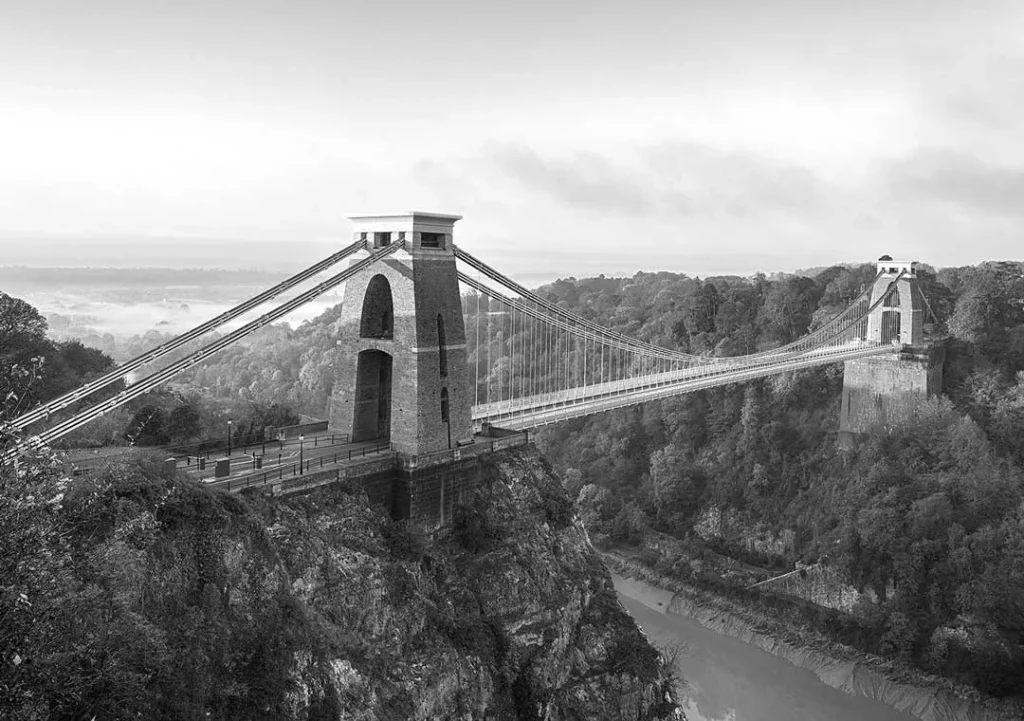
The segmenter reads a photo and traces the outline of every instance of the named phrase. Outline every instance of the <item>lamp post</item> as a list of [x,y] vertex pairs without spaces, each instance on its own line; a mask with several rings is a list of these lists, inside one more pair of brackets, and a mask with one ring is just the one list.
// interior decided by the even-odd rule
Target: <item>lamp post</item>
[[227,456],[230,457],[232,450],[232,439],[231,435],[233,420],[229,418],[227,421]]
[[304,460],[304,435],[299,435],[300,445],[300,475],[304,475],[304,470],[303,466]]

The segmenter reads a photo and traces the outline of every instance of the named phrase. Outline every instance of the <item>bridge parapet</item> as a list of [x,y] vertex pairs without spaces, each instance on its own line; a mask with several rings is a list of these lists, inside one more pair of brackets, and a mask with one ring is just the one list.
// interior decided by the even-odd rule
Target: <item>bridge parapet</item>
[[310,492],[330,484],[346,482],[359,484],[374,504],[383,506],[394,519],[413,519],[419,525],[436,528],[451,522],[456,509],[476,489],[480,476],[480,460],[488,454],[528,444],[529,433],[511,431],[495,436],[476,435],[473,443],[452,449],[428,454],[411,454],[396,452],[390,444],[364,449],[365,454],[339,458],[325,466],[316,464],[301,470],[293,466],[216,481],[212,486],[235,493],[254,488],[277,497]]

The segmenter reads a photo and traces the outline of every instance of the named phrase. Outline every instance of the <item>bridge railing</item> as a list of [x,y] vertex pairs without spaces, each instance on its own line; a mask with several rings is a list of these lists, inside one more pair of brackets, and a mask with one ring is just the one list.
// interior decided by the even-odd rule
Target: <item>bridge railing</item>
[[[162,450],[169,456],[188,459],[187,465],[191,465],[191,459],[197,459],[202,457],[208,460],[214,455],[225,452],[228,444],[225,438],[209,439],[188,444],[169,446],[154,447],[153,450]],[[284,439],[276,438],[244,443],[232,443],[232,452],[241,455],[248,455],[258,449],[260,455],[267,455],[267,449],[280,449],[287,445],[299,445],[298,434],[294,436],[288,436]],[[350,434],[330,432],[308,438],[306,442],[311,448],[326,445],[348,444]]]
[[233,492],[237,492],[249,488],[256,488],[276,485],[324,470],[341,466],[349,469],[353,467],[376,461],[387,454],[393,455],[399,467],[406,471],[429,467],[519,446],[529,443],[529,431],[513,432],[507,436],[483,439],[478,438],[471,444],[428,454],[414,456],[396,453],[392,443],[384,443],[358,448],[306,460],[304,462],[278,466],[262,472],[236,477],[229,477],[212,481],[211,486]]
[[295,463],[276,466],[268,470],[237,477],[228,477],[211,481],[210,485],[230,491],[238,491],[245,488],[258,487],[275,484],[284,480],[318,472],[326,467],[335,466],[354,461],[358,462],[365,458],[393,452],[393,445],[389,442],[358,448],[350,448],[345,451],[339,451],[331,455],[325,455]]

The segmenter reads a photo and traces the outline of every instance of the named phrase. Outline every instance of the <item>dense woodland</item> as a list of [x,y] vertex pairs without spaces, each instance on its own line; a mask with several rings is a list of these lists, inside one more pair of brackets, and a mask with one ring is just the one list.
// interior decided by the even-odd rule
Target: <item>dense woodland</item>
[[[556,425],[539,434],[542,448],[562,474],[596,536],[637,544],[649,528],[687,538],[701,511],[713,507],[736,511],[748,525],[795,533],[783,559],[750,559],[758,562],[823,560],[842,568],[852,584],[874,589],[881,603],[858,609],[871,649],[980,686],[993,694],[1018,693],[1024,672],[1021,644],[1024,640],[1024,275],[1020,263],[994,263],[923,274],[927,294],[940,325],[949,335],[943,397],[933,400],[896,427],[878,428],[853,451],[841,454],[836,445],[842,366],[831,366],[708,391]],[[646,340],[706,352],[744,352],[787,342],[836,310],[872,278],[872,267],[827,270],[813,278],[791,277],[774,282],[712,279],[701,282],[661,274],[622,279],[563,280],[544,289],[548,296],[589,317],[610,319],[613,327]]]
[[[692,539],[696,520],[709,509],[726,509],[750,525],[793,536],[778,557],[748,559],[789,568],[796,561],[822,561],[840,568],[853,585],[875,591],[878,604],[863,604],[856,612],[870,650],[966,681],[998,696],[1017,692],[1024,673],[1024,395],[1024,266],[1016,261],[920,272],[938,332],[948,335],[943,394],[900,423],[873,431],[851,452],[839,452],[836,442],[842,366],[831,366],[701,392],[553,426],[538,433],[539,444],[562,475],[595,539],[636,545],[652,530]],[[539,289],[543,296],[615,330],[658,345],[703,354],[734,355],[772,348],[797,338],[842,310],[874,277],[874,267],[865,265],[778,277],[696,279],[673,273],[639,273],[630,278],[565,279]],[[339,308],[297,328],[269,327],[190,374],[170,391],[146,399],[88,439],[94,442],[182,442],[218,432],[227,412],[253,419],[246,427],[253,433],[274,413],[299,412],[324,417],[333,379]],[[28,330],[17,354],[3,350],[5,393],[23,408],[105,368],[110,360],[75,344],[53,344],[45,339],[45,324],[17,303]],[[720,550],[743,555],[726,537]],[[489,343],[512,343],[495,329]],[[472,323],[475,298],[465,304]]]

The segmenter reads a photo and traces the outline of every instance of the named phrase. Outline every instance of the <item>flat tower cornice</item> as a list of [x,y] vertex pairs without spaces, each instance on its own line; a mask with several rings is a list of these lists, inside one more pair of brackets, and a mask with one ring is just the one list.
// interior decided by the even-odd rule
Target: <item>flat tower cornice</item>
[[426,221],[434,220],[453,224],[464,217],[460,215],[447,214],[433,212],[415,211],[406,211],[397,213],[382,213],[351,215],[346,217],[352,221],[403,221],[401,220]]

